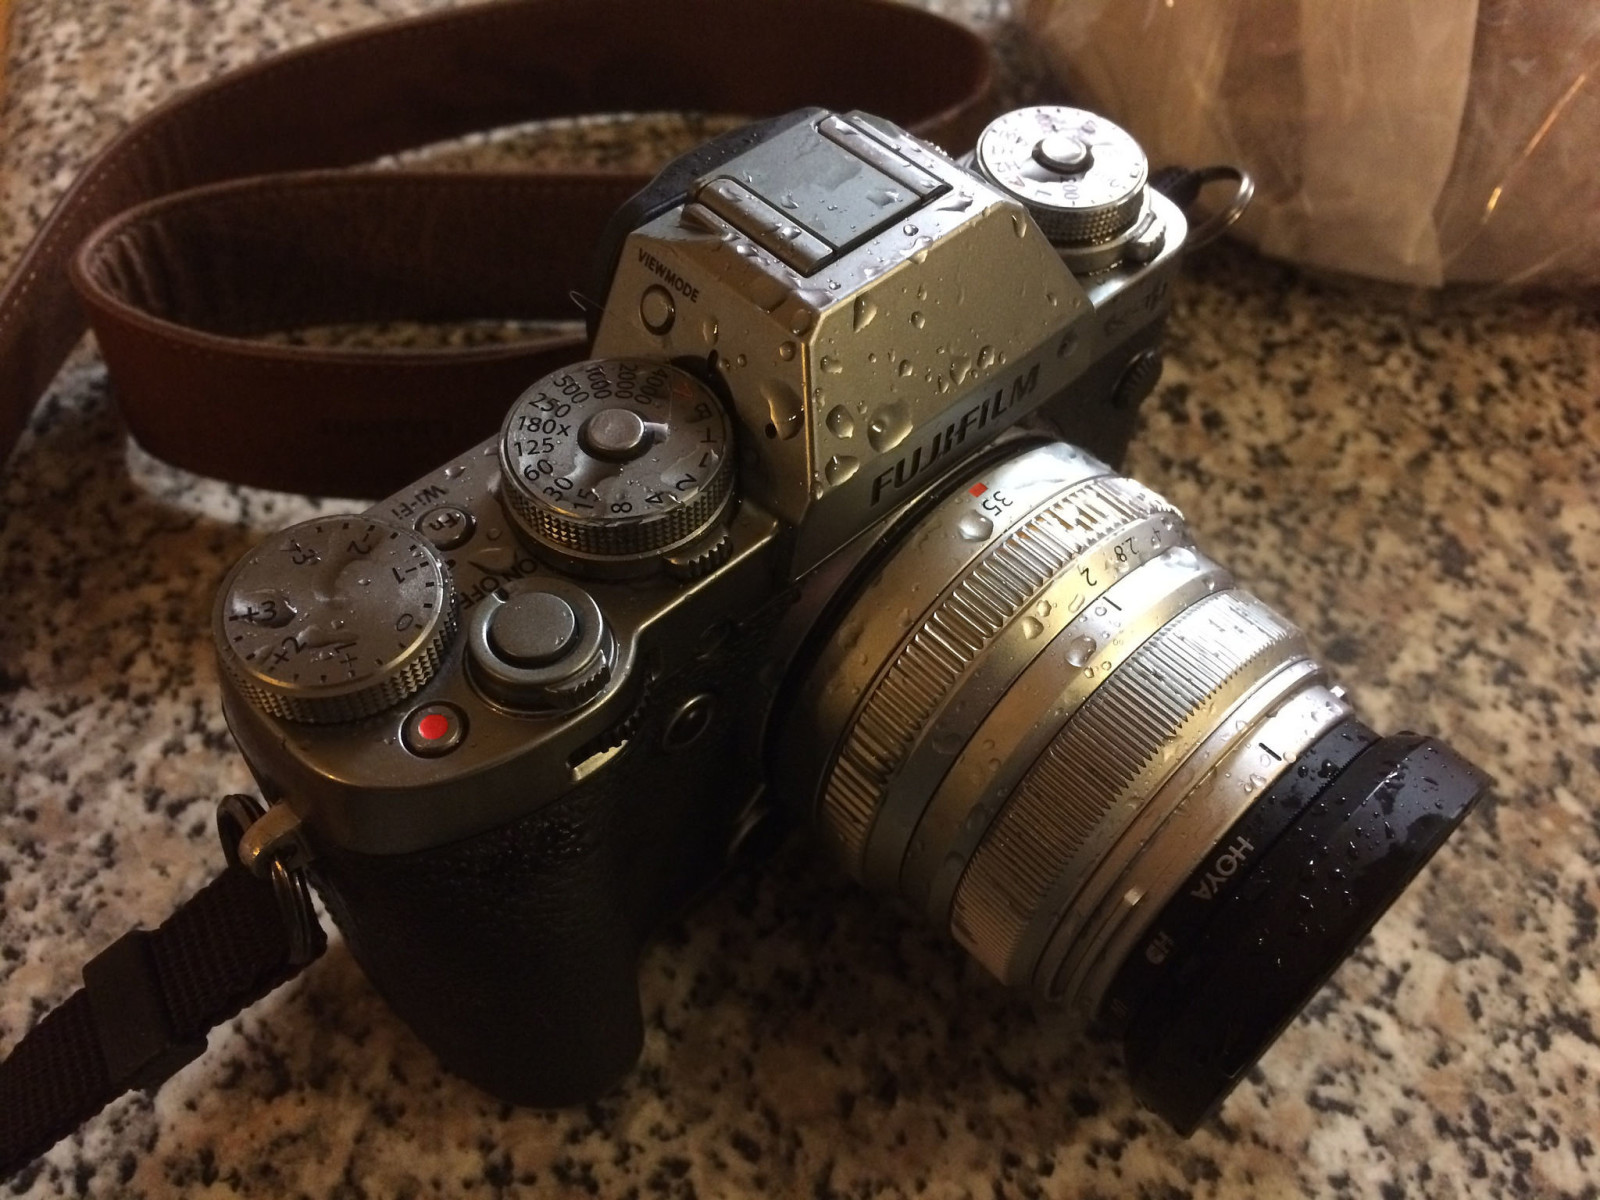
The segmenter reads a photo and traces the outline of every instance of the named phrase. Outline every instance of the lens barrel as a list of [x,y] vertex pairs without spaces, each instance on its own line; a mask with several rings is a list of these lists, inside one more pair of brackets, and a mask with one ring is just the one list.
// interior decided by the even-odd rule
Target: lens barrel
[[1440,743],[1408,733],[1382,739],[1358,720],[1292,624],[1247,593],[1190,542],[1180,513],[1163,499],[1070,445],[1020,442],[928,498],[840,592],[805,652],[776,748],[775,778],[792,781],[825,841],[856,878],[919,906],[1001,980],[1070,1006],[1124,1038],[1135,1089],[1144,1102],[1185,1133],[1213,1110],[1448,836],[1487,785],[1486,776]]

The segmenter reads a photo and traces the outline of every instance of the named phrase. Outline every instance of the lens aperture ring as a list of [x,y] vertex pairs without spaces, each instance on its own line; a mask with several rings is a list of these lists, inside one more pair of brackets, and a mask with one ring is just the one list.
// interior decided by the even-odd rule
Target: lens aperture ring
[[891,781],[936,713],[980,655],[1010,623],[1028,613],[1056,578],[1095,544],[1119,537],[1129,526],[1152,516],[1167,516],[1172,532],[1181,529],[1181,515],[1161,497],[1129,479],[1106,475],[1081,482],[1010,530],[976,558],[922,618],[912,624],[897,650],[867,690],[846,732],[823,793],[821,815],[850,864],[859,864]]
[[957,939],[1000,979],[1019,984],[1031,980],[1039,953],[1088,872],[1155,791],[1214,726],[1220,709],[1225,712],[1273,671],[1309,653],[1300,632],[1254,598],[1232,591],[1212,594],[1187,609],[1140,646],[1068,720],[1016,788],[974,854],[956,889],[950,924]]

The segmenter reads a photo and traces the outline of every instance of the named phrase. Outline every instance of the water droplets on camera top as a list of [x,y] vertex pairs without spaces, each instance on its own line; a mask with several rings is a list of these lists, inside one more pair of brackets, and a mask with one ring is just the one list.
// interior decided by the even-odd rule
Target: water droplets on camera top
[[900,444],[912,430],[912,419],[905,404],[898,401],[891,401],[881,406],[868,421],[868,440],[874,450],[881,453],[892,449]]

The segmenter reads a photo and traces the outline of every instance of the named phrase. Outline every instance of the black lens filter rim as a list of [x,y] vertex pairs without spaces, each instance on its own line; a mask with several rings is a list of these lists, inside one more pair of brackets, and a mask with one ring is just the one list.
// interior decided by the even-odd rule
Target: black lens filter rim
[[1128,1026],[1125,1041],[1126,1060],[1136,1095],[1184,1135],[1192,1133],[1217,1107],[1367,933],[1478,800],[1490,783],[1487,775],[1437,740],[1407,733],[1385,738],[1358,754],[1232,890],[1183,959],[1171,968]]
[[[1188,959],[1201,935],[1230,895],[1250,877],[1254,865],[1267,857],[1275,843],[1360,753],[1379,740],[1379,734],[1359,721],[1349,717],[1324,733],[1275,779],[1265,792],[1241,815],[1174,894],[1119,967],[1095,1017],[1102,1032],[1120,1037],[1169,973]],[[1219,858],[1232,852],[1233,870],[1225,875],[1217,869]],[[1242,843],[1250,848],[1242,855],[1234,851]]]

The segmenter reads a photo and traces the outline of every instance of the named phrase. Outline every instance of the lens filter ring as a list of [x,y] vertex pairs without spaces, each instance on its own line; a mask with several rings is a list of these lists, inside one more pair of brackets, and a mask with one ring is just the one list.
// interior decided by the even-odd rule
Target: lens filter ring
[[1101,1029],[1116,1036],[1123,1034],[1148,998],[1178,964],[1184,961],[1228,896],[1248,878],[1250,864],[1269,854],[1277,841],[1357,755],[1379,740],[1377,733],[1352,717],[1337,724],[1295,759],[1292,769],[1284,771],[1223,837],[1223,852],[1243,840],[1251,847],[1243,869],[1217,879],[1215,854],[1203,858],[1123,958],[1095,1013]]
[[1136,1011],[1124,1042],[1129,1070],[1139,1098],[1183,1134],[1190,1133],[1221,1103],[1271,1043],[1358,944],[1489,787],[1488,776],[1441,742],[1413,734],[1398,734],[1369,746],[1346,765],[1234,888],[1183,957],[1165,973],[1156,992]]

